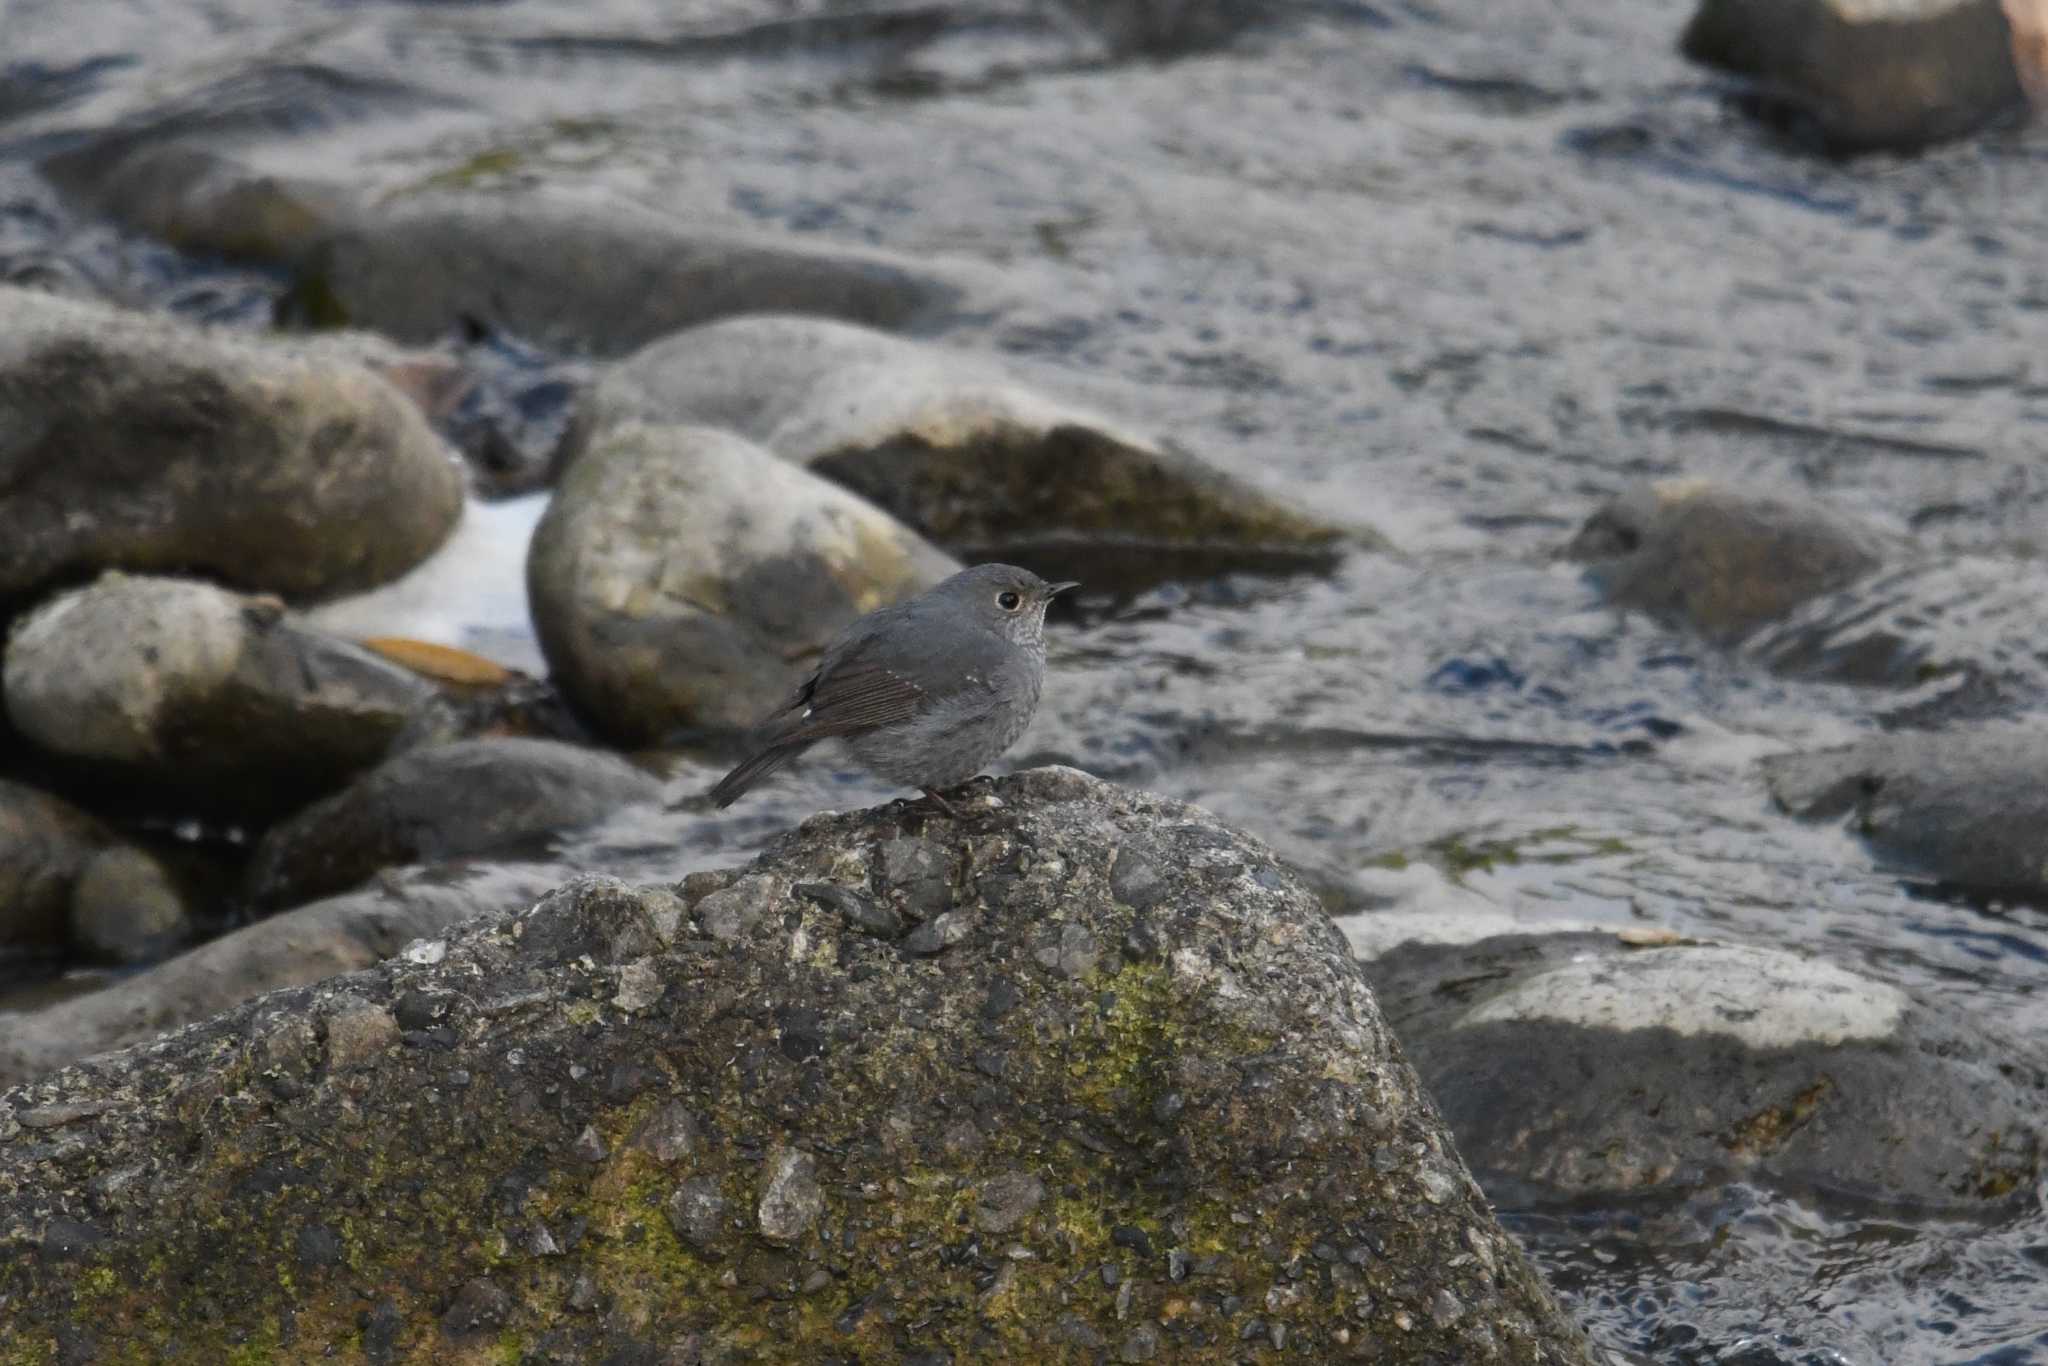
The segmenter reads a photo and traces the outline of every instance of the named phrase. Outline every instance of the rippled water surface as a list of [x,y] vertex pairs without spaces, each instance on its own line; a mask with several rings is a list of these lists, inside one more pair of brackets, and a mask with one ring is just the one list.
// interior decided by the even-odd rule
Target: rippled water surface
[[[2048,495],[2048,137],[1998,130],[1915,158],[1815,162],[1738,120],[1674,50],[1683,0],[1284,5],[1222,46],[1161,57],[1065,8],[1021,1],[856,8],[829,3],[299,3],[94,0],[0,0],[0,275],[64,263],[139,304],[261,326],[279,282],[178,254],[75,216],[29,168],[85,136],[166,123],[263,167],[397,194],[427,186],[575,191],[633,200],[701,225],[763,225],[981,265],[1006,282],[1005,305],[943,334],[947,345],[1005,355],[1032,380],[1163,432],[1220,466],[1387,534],[1399,553],[1356,556],[1327,579],[1234,579],[1083,600],[1057,631],[1048,708],[1015,760],[1062,760],[1201,802],[1324,876],[1340,900],[1425,921],[1480,909],[1523,923],[1634,925],[1815,952],[2038,1040],[2048,1029],[2048,910],[1956,904],[1883,872],[1846,833],[1795,826],[1769,809],[1753,760],[1857,734],[1888,701],[1842,686],[1785,682],[1598,602],[1554,551],[1601,498],[1635,478],[1680,473],[1818,499],[1911,536],[1926,554],[2032,565]],[[1569,1210],[1501,1203],[1604,1342],[1652,1362],[2048,1362],[2048,1220],[1962,1225],[1737,1187],[1666,1205]],[[629,873],[734,859],[808,810],[884,795],[822,762],[688,837],[622,822],[586,840],[582,856]],[[485,586],[470,624],[518,652],[517,580]],[[515,567],[530,508],[483,521],[477,564]],[[2040,605],[2021,596],[1968,628],[2025,636]],[[680,759],[679,790],[705,773]]]

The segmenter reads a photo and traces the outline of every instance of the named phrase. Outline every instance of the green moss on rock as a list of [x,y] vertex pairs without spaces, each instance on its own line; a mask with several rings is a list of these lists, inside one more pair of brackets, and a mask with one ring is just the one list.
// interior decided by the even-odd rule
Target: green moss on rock
[[[1279,1325],[1317,1359],[1584,1363],[1586,1348],[1486,1209],[1384,1027],[1342,940],[1266,851],[1190,809],[1047,769],[998,783],[1002,807],[964,826],[875,812],[820,818],[791,833],[727,889],[764,898],[767,914],[723,940],[693,922],[664,940],[638,893],[599,879],[570,885],[522,916],[455,936],[439,965],[394,962],[336,983],[275,994],[148,1049],[83,1063],[0,1104],[0,1294],[20,1309],[0,1325],[0,1362],[47,1360],[60,1340],[88,1343],[94,1360],[299,1361],[340,1350],[378,1362],[506,1362],[671,1354],[703,1362],[865,1360],[944,1350],[956,1360],[1093,1361],[1130,1350],[1183,1361],[1234,1361],[1248,1324]],[[906,836],[951,846],[951,907],[973,925],[966,940],[933,957],[869,936],[790,888],[829,876],[853,894],[898,902],[881,849]],[[328,1057],[320,1022],[421,991],[446,995],[455,1044],[411,1034],[375,1056]],[[35,1250],[53,1219],[87,1222],[101,1235],[77,1261]],[[635,1014],[614,1002],[623,967],[663,979],[662,1006]],[[1110,892],[1111,869],[1127,857],[1160,870],[1132,906]],[[91,1101],[75,1123],[31,1131],[6,1115]]]

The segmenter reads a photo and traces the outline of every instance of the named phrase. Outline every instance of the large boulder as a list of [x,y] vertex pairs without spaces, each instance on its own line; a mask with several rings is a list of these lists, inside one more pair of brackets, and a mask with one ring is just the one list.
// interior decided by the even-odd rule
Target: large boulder
[[797,237],[705,231],[637,206],[528,195],[425,195],[383,213],[361,215],[307,252],[294,287],[293,304],[306,322],[371,328],[409,342],[430,342],[469,325],[506,331],[551,348],[602,355],[620,355],[675,330],[739,313],[788,311],[821,314],[890,328],[937,322],[961,305],[968,291],[936,267],[859,246],[825,246]]
[[530,904],[565,877],[562,867],[546,864],[488,863],[397,869],[370,886],[240,928],[156,966],[95,991],[8,1018],[0,1037],[0,1087],[13,1086],[90,1054],[127,1045],[216,1014],[266,992],[323,980],[376,964],[415,940],[430,939],[465,921],[486,915],[505,914]]
[[793,687],[800,670],[853,618],[927,588],[958,569],[954,562],[873,506],[728,432],[627,422],[611,428],[568,471],[532,539],[527,583],[535,628],[555,681],[604,733],[624,744],[659,743],[682,728],[740,728],[755,722]]
[[1588,574],[1611,602],[1696,631],[1719,644],[1729,645],[1807,601],[1843,587],[1877,570],[1888,546],[1879,533],[1784,500],[1740,493],[1697,480],[1669,480],[1630,488],[1591,515],[1564,550],[1568,557],[1588,564]]
[[295,624],[275,598],[254,598],[193,581],[109,573],[85,588],[55,597],[20,622],[7,641],[2,682],[8,716],[23,734],[48,752],[215,804],[272,811],[277,801],[302,801],[331,789],[382,758],[406,726],[434,705],[434,686],[365,649]]
[[465,929],[433,953],[256,1002],[144,1049],[62,1071],[0,1101],[0,1356],[56,1344],[71,1355],[218,1358],[290,1337],[298,1352],[362,1343],[388,1359],[454,1359],[488,1350],[559,1360],[1103,1360],[1241,1361],[1256,1342],[1316,1361],[1590,1363],[1589,1350],[1492,1216],[1390,1035],[1340,935],[1264,849],[1187,806],[1119,791],[1068,770],[1037,770],[995,784],[1002,805],[974,824],[918,823],[888,809],[811,820],[742,871],[692,877],[675,892],[586,879],[515,918]]
[[2026,4],[1992,0],[1702,0],[1682,38],[1682,51],[1693,60],[1732,71],[1755,82],[1753,108],[1836,153],[1915,148],[1962,134],[2026,106],[2025,67],[2035,59],[2018,45],[2010,14]]
[[1985,1210],[2030,1196],[2048,1168],[2048,1067],[2036,1051],[1858,973],[1781,950],[1688,942],[1641,948],[1610,932],[1506,934],[1475,943],[1384,946],[1365,971],[1471,1166],[1490,1186],[1565,1198],[1658,1190],[1687,1191],[1734,1179],[1938,1207]]
[[428,554],[455,524],[463,502],[459,470],[412,403],[368,369],[337,360],[319,360],[167,320],[0,286],[0,546],[0,603],[108,568],[202,573],[234,586],[306,599],[364,588],[395,577]]
[[590,434],[629,421],[700,423],[728,428],[867,498],[966,560],[1014,561],[1058,577],[1141,579],[1235,567],[1323,568],[1363,534],[1347,532],[1103,416],[1022,385],[993,363],[846,324],[811,318],[757,316],[703,326],[657,342],[608,370],[590,395],[577,427]]
[[1902,871],[1985,894],[2048,895],[2048,726],[2000,723],[1961,731],[1908,731],[1874,736],[1850,745],[1764,759],[1763,770],[1773,798],[1784,810],[1807,820],[1845,821],[1890,864]]
[[486,853],[591,824],[623,806],[658,800],[662,789],[656,779],[617,756],[552,740],[491,738],[432,745],[401,754],[362,776],[345,790],[272,827],[259,843],[248,874],[248,900],[258,910],[292,906],[360,884],[385,867],[438,862]]

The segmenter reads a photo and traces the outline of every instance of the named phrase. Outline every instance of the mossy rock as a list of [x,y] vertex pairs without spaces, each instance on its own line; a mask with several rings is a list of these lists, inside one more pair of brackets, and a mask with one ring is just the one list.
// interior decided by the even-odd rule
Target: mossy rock
[[[92,1060],[0,1099],[0,1361],[312,1360],[335,1350],[376,1361],[667,1360],[693,1361],[1241,1359],[1253,1339],[1319,1360],[1589,1363],[1588,1348],[1487,1209],[1337,932],[1266,850],[1194,809],[1049,768],[998,781],[965,824],[885,809],[814,818],[739,872],[696,875],[673,891],[583,879],[516,917],[461,932],[440,952],[265,998],[148,1047]],[[868,933],[883,905],[935,916],[900,941]]]
[[1341,527],[1116,421],[1023,384],[986,359],[823,319],[759,316],[725,320],[665,338],[622,362],[603,377],[579,417],[566,449],[629,421],[699,422],[728,428],[874,502],[966,561],[1002,560],[1099,587],[1240,571],[1326,570],[1349,549],[1385,544],[1365,529]]

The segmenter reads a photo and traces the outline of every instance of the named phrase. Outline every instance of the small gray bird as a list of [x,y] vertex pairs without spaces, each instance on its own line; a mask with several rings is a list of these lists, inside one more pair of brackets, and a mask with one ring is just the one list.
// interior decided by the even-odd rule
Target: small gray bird
[[864,768],[893,783],[918,788],[946,816],[958,814],[940,793],[973,777],[1017,740],[1032,719],[1040,697],[1045,663],[1044,617],[1051,600],[1076,582],[1048,583],[1029,571],[1003,564],[982,564],[957,573],[921,595],[858,618],[836,637],[790,703],[762,723],[759,750],[725,776],[709,794],[718,807],[728,806],[759,780],[822,739],[841,738]]

